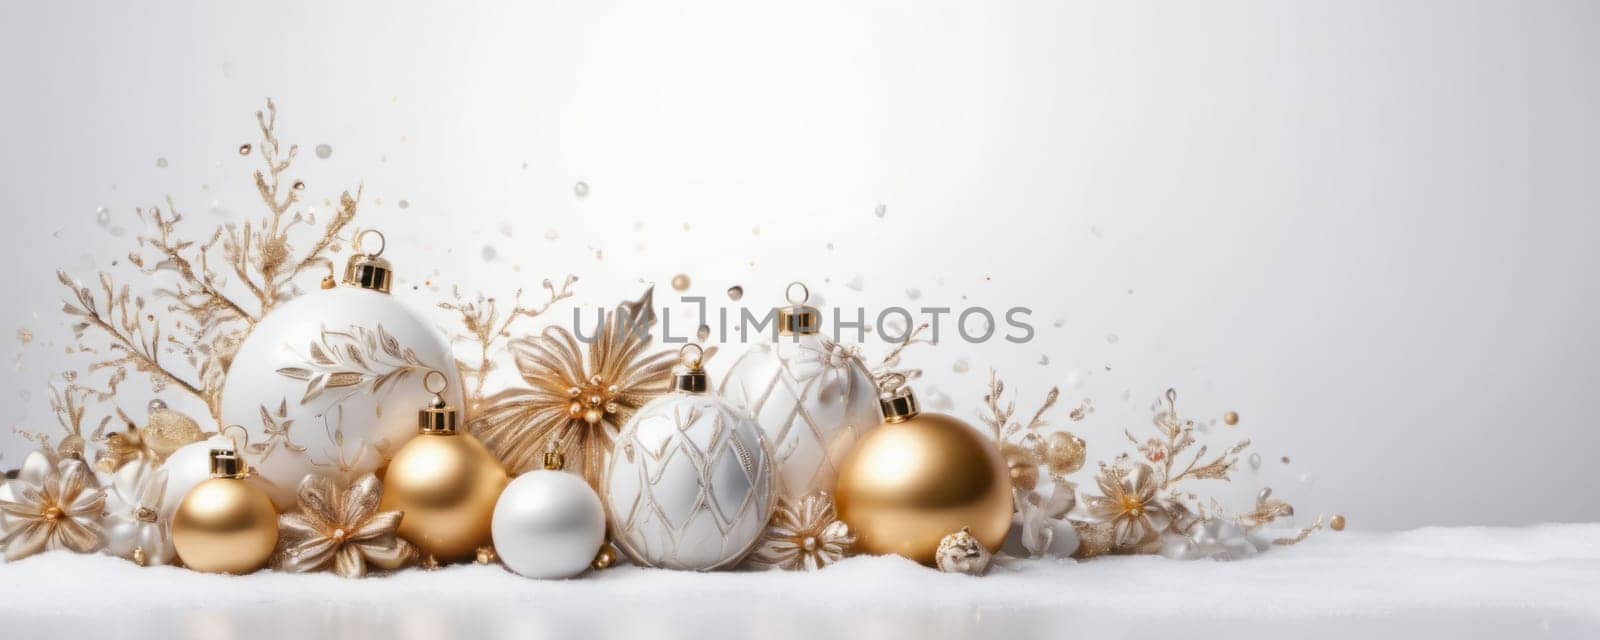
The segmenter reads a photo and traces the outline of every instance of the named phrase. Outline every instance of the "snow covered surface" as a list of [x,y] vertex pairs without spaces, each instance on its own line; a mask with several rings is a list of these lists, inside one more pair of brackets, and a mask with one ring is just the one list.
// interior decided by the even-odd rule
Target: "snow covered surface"
[[637,637],[660,638],[916,638],[966,636],[991,638],[1222,637],[1230,638],[1359,637],[1600,637],[1600,523],[1512,528],[1431,528],[1398,533],[1322,532],[1300,545],[1241,562],[1182,562],[1153,557],[1027,562],[978,578],[942,574],[893,557],[857,557],[816,573],[682,573],[622,567],[568,581],[528,581],[493,566],[459,566],[431,572],[412,570],[365,580],[343,580],[331,574],[214,576],[169,567],[140,568],[114,558],[54,552],[0,567],[0,635],[10,638],[97,638],[138,637],[232,639],[324,637],[358,638]]

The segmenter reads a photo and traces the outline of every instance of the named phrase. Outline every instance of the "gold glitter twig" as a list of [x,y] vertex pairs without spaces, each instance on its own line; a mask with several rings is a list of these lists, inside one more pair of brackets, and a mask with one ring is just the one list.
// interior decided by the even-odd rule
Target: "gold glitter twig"
[[516,290],[511,308],[503,318],[499,316],[496,299],[485,297],[480,291],[474,300],[468,301],[462,295],[458,287],[452,287],[453,302],[438,303],[439,308],[456,312],[468,335],[453,335],[452,342],[473,342],[478,348],[477,361],[474,365],[458,358],[458,367],[463,375],[472,378],[468,387],[469,415],[474,415],[483,398],[483,392],[489,373],[495,369],[494,355],[499,354],[501,341],[509,338],[512,325],[520,318],[532,319],[546,312],[556,303],[573,296],[571,287],[579,279],[573,275],[567,275],[558,289],[549,279],[544,280],[543,287],[549,297],[538,307],[523,307],[521,300],[523,289]]

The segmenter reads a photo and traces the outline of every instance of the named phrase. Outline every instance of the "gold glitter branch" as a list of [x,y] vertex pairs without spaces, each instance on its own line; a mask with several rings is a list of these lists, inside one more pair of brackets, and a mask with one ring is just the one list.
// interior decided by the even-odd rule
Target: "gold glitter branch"
[[145,310],[146,302],[142,296],[132,296],[127,285],[116,288],[109,274],[103,272],[98,275],[104,302],[100,303],[90,289],[75,282],[63,271],[58,271],[58,280],[73,292],[76,302],[63,302],[62,312],[83,319],[73,327],[83,353],[97,354],[96,349],[84,342],[86,329],[96,328],[109,338],[110,359],[98,360],[89,366],[91,372],[107,369],[120,369],[130,366],[135,370],[150,376],[157,392],[173,385],[208,403],[214,416],[220,414],[220,406],[213,406],[212,398],[195,383],[186,379],[161,361],[161,325],[154,315]]
[[921,334],[929,328],[929,323],[923,323],[913,330],[882,359],[879,364],[871,369],[871,374],[881,385],[889,376],[896,375],[900,376],[907,380],[919,378],[922,373],[920,369],[905,369],[899,368],[901,358],[905,349],[914,344],[934,344],[931,340],[920,338]]
[[[154,230],[137,238],[138,248],[127,257],[143,276],[172,273],[176,282],[150,290],[150,296],[168,301],[164,310],[176,317],[170,320],[125,284],[118,288],[109,273],[98,273],[100,288],[98,294],[59,271],[57,279],[73,293],[61,309],[79,320],[73,325],[79,351],[96,357],[88,371],[129,368],[149,376],[157,392],[174,386],[204,402],[213,418],[220,420],[220,393],[232,356],[258,318],[299,292],[293,280],[312,266],[333,266],[327,254],[338,249],[356,213],[362,189],[341,193],[338,208],[319,233],[309,252],[295,259],[290,234],[299,225],[316,225],[315,214],[293,210],[305,185],[298,181],[286,186],[284,177],[298,152],[295,145],[284,151],[276,134],[276,106],[269,99],[266,110],[255,114],[264,141],[258,147],[266,168],[253,172],[254,182],[269,213],[258,221],[216,229],[204,244],[180,237],[176,229],[183,217],[169,196],[165,208],[137,209],[140,221]],[[248,291],[256,304],[246,304],[228,293],[230,285]],[[223,269],[213,269],[213,253],[220,246],[224,258]],[[188,371],[175,367],[168,355],[178,355],[187,361]],[[90,329],[104,335],[105,343],[86,339]],[[243,145],[240,154],[249,155],[257,146]],[[234,282],[219,272],[231,270]]]
[[1008,402],[1003,409],[999,404],[1005,389],[1003,381],[998,377],[997,372],[991,369],[988,390],[984,397],[986,413],[980,415],[981,420],[990,427],[991,435],[998,445],[1015,440],[1019,436],[1036,433],[1047,424],[1042,416],[1058,402],[1060,393],[1058,387],[1052,387],[1047,394],[1043,403],[1026,424],[1011,421],[1016,408],[1015,401]]
[[224,253],[235,275],[257,300],[262,315],[276,305],[294,295],[293,280],[312,266],[327,266],[331,273],[332,264],[325,254],[331,250],[337,250],[340,234],[354,218],[362,191],[359,186],[354,197],[347,191],[341,194],[339,207],[310,251],[302,259],[294,260],[288,234],[299,224],[316,225],[314,214],[296,211],[290,215],[306,185],[298,180],[285,188],[283,175],[291,166],[298,153],[298,145],[291,145],[285,153],[275,131],[277,107],[268,99],[266,112],[256,111],[256,117],[263,139],[258,148],[266,171],[256,170],[253,175],[258,193],[270,214],[254,223],[248,221],[240,227],[228,230],[222,238]]
[[483,399],[483,392],[488,376],[497,367],[493,356],[500,352],[500,341],[509,338],[512,325],[520,318],[531,319],[545,313],[556,303],[573,296],[571,287],[579,279],[573,275],[567,275],[558,289],[549,279],[544,280],[543,287],[549,297],[537,307],[524,307],[521,300],[523,291],[519,288],[514,295],[512,307],[503,318],[499,314],[496,298],[485,298],[480,291],[472,301],[465,300],[458,287],[452,287],[453,302],[438,303],[439,308],[457,313],[467,334],[452,336],[452,342],[472,342],[479,348],[476,364],[457,359],[458,367],[471,382],[468,386],[468,414],[475,415]]

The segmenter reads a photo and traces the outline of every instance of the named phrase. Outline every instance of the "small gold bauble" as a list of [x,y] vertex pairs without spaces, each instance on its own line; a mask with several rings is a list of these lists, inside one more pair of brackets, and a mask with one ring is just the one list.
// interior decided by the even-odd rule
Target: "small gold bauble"
[[278,540],[278,515],[266,493],[241,478],[227,477],[214,477],[197,485],[186,494],[173,516],[171,525],[173,546],[182,564],[194,570],[217,573],[246,574],[261,568],[271,556]]
[[1344,531],[1346,524],[1346,518],[1342,515],[1333,515],[1329,522],[1329,527],[1335,531]]
[[838,516],[857,536],[856,551],[871,554],[898,554],[927,565],[933,565],[940,542],[947,535],[964,527],[990,552],[998,550],[1011,525],[1013,509],[1009,468],[997,448],[973,427],[951,416],[911,411],[911,415],[867,431],[841,464],[835,497]]
[[1226,425],[1231,426],[1237,425],[1239,421],[1239,416],[1237,412],[1233,411],[1227,411],[1224,416],[1224,421]]
[[605,544],[597,553],[590,566],[595,570],[603,570],[609,568],[614,562],[616,557],[615,552],[610,544]]
[[448,563],[473,558],[478,548],[491,545],[491,522],[496,499],[509,481],[500,464],[477,439],[465,434],[424,432],[411,439],[391,459],[386,472],[380,510],[405,512],[398,529],[398,535],[441,562]]

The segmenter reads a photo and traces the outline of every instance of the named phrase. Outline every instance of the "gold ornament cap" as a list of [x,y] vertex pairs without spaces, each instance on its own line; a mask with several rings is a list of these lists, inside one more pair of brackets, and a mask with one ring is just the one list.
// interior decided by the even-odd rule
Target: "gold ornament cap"
[[545,453],[543,459],[543,468],[546,470],[559,471],[564,468],[564,454],[560,451],[552,450]]
[[369,229],[357,235],[358,240],[368,234],[376,235],[380,243],[377,251],[352,255],[347,263],[344,276],[344,283],[362,288],[390,294],[393,275],[391,264],[380,256],[386,246],[386,240],[381,232]]
[[211,472],[212,478],[223,478],[236,479],[245,477],[246,471],[242,461],[232,449],[212,449],[209,451]]
[[[447,388],[447,379],[442,372],[435,370],[429,372],[424,378],[423,384],[426,390],[433,394],[425,407],[418,412],[418,423],[419,431],[424,434],[447,435],[456,434],[459,424],[459,412],[456,408],[449,406],[441,394]],[[438,380],[436,385],[431,381]]]
[[674,373],[674,390],[689,393],[706,393],[709,388],[708,376],[703,366],[704,349],[696,344],[688,344],[680,349],[680,359],[684,367]]
[[879,403],[886,423],[897,423],[909,420],[920,414],[920,407],[915,395],[907,383],[906,377],[901,374],[888,374],[879,380]]
[[[820,309],[805,304],[809,299],[809,288],[804,284],[797,281],[789,284],[784,293],[790,306],[777,308],[777,321],[780,335],[809,335],[819,333],[822,315]],[[793,294],[797,285],[801,291],[798,298]]]

